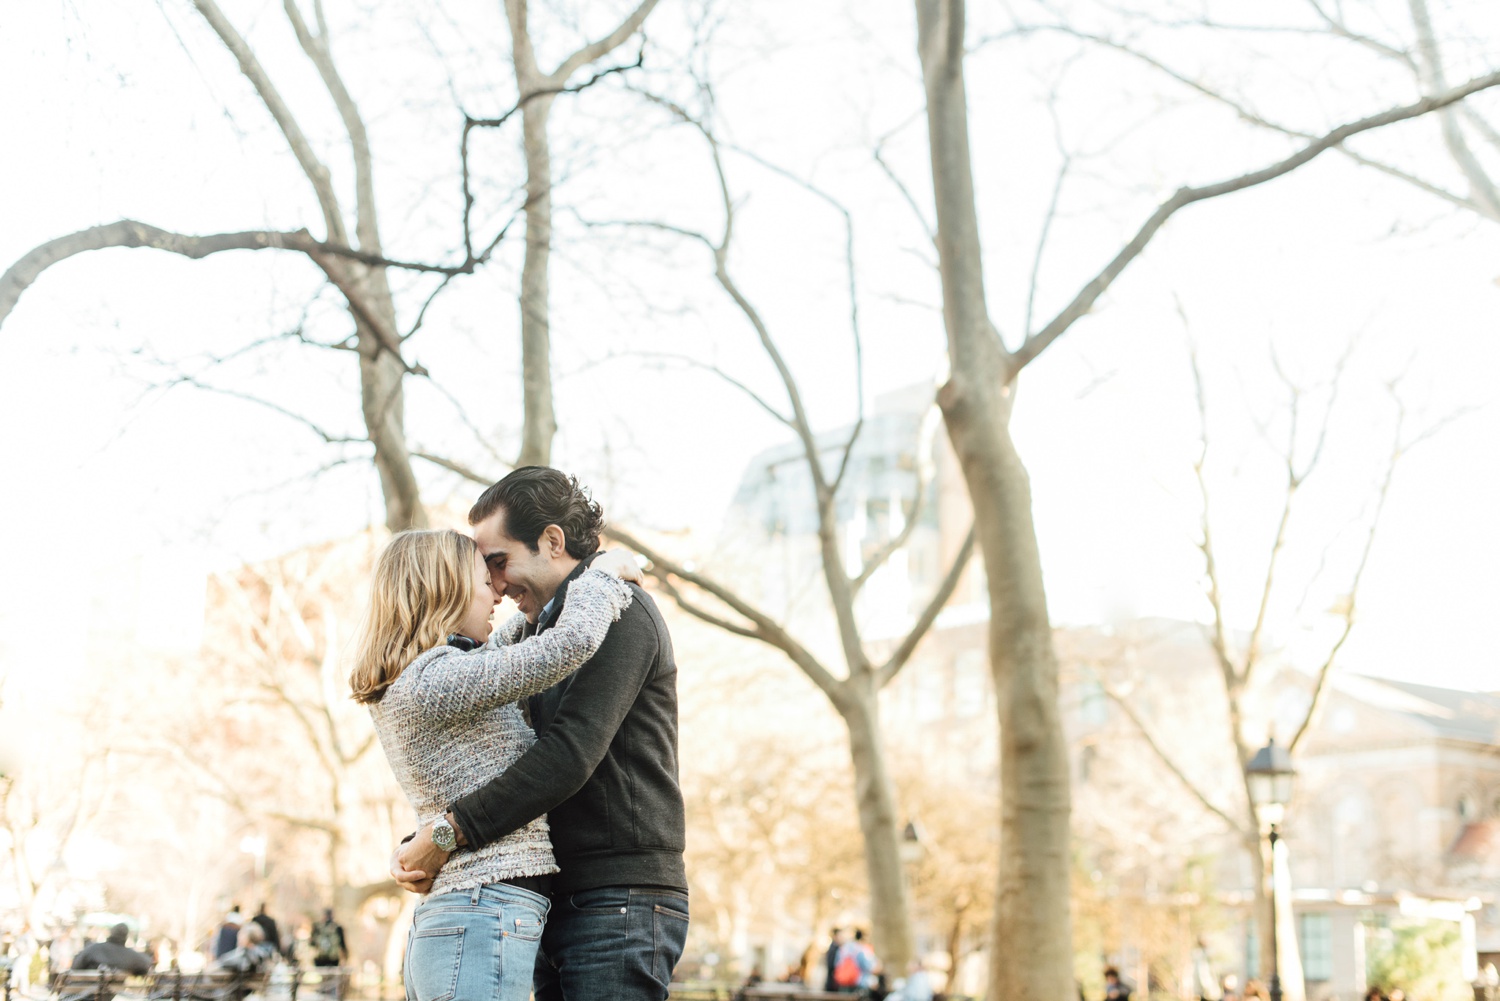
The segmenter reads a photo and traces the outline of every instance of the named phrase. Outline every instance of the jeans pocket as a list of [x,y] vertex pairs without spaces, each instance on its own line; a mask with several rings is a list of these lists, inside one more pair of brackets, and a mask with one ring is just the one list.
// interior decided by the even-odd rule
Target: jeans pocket
[[510,926],[507,930],[510,935],[523,941],[535,942],[540,940],[545,923],[544,917],[529,911],[521,911],[509,921]]
[[576,911],[595,914],[623,914],[627,912],[631,897],[628,888],[606,887],[580,891],[569,896],[569,904]]
[[652,919],[653,941],[652,975],[663,986],[671,982],[673,972],[684,951],[689,923],[686,901],[679,903],[676,899],[666,900],[660,899],[654,904]]
[[463,953],[465,929],[461,927],[414,929],[411,937],[407,975],[409,986],[408,994],[415,997],[415,1001],[452,1001],[456,994]]

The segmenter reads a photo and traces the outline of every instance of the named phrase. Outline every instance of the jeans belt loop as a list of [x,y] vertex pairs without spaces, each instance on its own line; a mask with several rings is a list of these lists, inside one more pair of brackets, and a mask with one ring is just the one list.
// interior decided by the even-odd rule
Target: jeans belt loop
[[481,886],[475,886],[471,892],[471,904],[475,906],[479,904],[483,887]]

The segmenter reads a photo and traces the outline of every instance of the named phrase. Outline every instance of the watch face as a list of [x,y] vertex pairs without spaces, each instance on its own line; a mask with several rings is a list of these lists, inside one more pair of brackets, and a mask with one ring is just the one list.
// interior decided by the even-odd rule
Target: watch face
[[453,827],[443,819],[434,823],[432,835],[433,844],[446,851],[452,851],[456,846],[456,837]]

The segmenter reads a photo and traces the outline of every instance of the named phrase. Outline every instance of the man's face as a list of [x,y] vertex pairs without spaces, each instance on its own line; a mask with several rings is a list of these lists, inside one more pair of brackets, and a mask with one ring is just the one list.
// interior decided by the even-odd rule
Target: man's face
[[512,599],[530,623],[536,623],[543,608],[578,562],[567,554],[560,529],[550,525],[538,542],[538,551],[534,552],[524,543],[509,536],[506,525],[506,510],[502,508],[474,527],[474,536],[480,552],[489,566],[492,584],[497,592]]

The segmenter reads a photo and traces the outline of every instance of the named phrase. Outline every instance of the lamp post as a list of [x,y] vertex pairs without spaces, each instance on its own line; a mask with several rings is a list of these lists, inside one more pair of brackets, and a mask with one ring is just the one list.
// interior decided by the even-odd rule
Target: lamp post
[[1245,768],[1250,795],[1257,817],[1268,829],[1271,864],[1271,884],[1269,894],[1271,917],[1269,932],[1272,962],[1269,979],[1270,1001],[1282,1001],[1282,990],[1278,968],[1276,885],[1276,848],[1279,838],[1277,826],[1283,819],[1286,805],[1290,801],[1295,773],[1289,753],[1270,739],[1267,745],[1258,751]]

